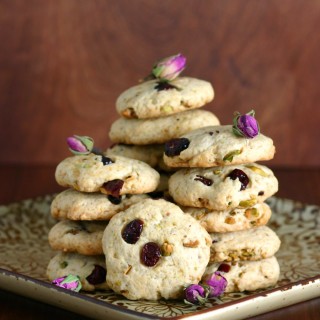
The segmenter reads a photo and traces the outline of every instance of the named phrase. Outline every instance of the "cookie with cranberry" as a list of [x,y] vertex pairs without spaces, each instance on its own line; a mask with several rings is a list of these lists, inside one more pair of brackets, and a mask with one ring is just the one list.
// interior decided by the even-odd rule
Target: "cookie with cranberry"
[[180,112],[201,107],[213,100],[214,96],[214,92],[211,84],[206,81],[188,77],[178,77],[168,83],[164,82],[160,83],[156,80],[150,80],[132,87],[123,92],[118,98],[116,102],[116,110],[122,117],[129,118],[137,118],[141,119],[161,117]]
[[219,121],[215,115],[212,112],[204,110],[190,110],[163,117],[148,119],[131,119],[119,118],[113,123],[110,129],[109,136],[112,142],[117,143],[139,145],[158,144],[162,144],[169,140],[179,137],[190,131],[206,126],[218,125]]
[[[86,193],[77,191],[73,189],[68,189],[56,195],[51,204],[51,214],[54,218],[58,219],[81,220],[109,220],[113,215],[130,207],[131,205],[150,197],[145,194],[129,195],[131,194],[124,195],[117,197],[100,193]],[[163,186],[169,182],[163,181]]]
[[152,300],[178,298],[182,296],[185,285],[199,282],[208,263],[210,254],[211,238],[204,228],[193,218],[189,215],[184,214],[180,208],[174,204],[163,199],[155,200],[148,199],[132,206],[126,210],[115,215],[110,221],[105,230],[102,243],[106,258],[107,274],[107,282],[111,289],[131,300],[141,299]]
[[274,231],[265,225],[258,227],[246,230],[234,232],[220,233],[211,233],[210,235],[212,239],[210,258],[210,263],[226,261],[233,261],[258,260],[267,258],[272,256],[279,250],[281,241]]
[[106,282],[106,272],[105,259],[103,255],[97,256],[86,256],[75,253],[58,253],[51,259],[47,267],[46,274],[49,280],[52,281],[58,278],[63,277],[70,275],[74,275],[79,277],[82,286],[82,290],[87,291],[93,291],[97,289],[102,290],[108,290],[109,288]]
[[49,232],[48,238],[50,246],[54,250],[66,252],[75,252],[84,255],[103,255],[102,246],[102,239],[103,233],[106,227],[107,223],[106,221],[78,221],[62,220],[53,226]]
[[275,256],[257,261],[241,261],[230,263],[222,262],[224,263],[216,263],[208,265],[208,266],[203,277],[203,281],[208,278],[215,272],[218,271],[227,279],[227,286],[225,290],[226,293],[234,292],[253,291],[268,288],[276,285],[280,275],[280,266]]
[[169,179],[169,193],[178,204],[186,206],[205,208],[213,210],[228,210],[236,208],[246,208],[251,207],[257,203],[261,203],[278,191],[278,182],[272,171],[265,166],[254,163],[251,164],[226,166],[207,168],[189,168],[181,169],[174,173]]
[[158,172],[145,163],[141,161],[118,156],[109,157],[93,154],[87,155],[76,155],[65,159],[57,166],[55,174],[56,180],[61,186],[67,187],[71,187],[78,191],[87,192],[101,192],[116,197],[125,194],[140,194],[154,191],[158,186],[160,177]]
[[259,226],[266,225],[270,218],[272,213],[270,207],[265,203],[258,203],[252,207],[246,208],[237,208],[229,210],[216,211],[205,208],[181,207],[184,212],[189,214],[199,221],[202,226],[209,232],[218,232],[218,233],[238,231],[244,230]]
[[[236,164],[242,164],[265,160],[269,160],[273,158],[275,153],[275,147],[271,138],[261,134],[251,139],[237,136],[233,133],[231,124],[221,126],[210,126],[202,128],[186,133],[178,139],[172,141],[168,141],[165,145],[164,161],[166,165],[173,167],[205,167],[222,166]],[[184,143],[185,149],[180,146],[181,142]]]

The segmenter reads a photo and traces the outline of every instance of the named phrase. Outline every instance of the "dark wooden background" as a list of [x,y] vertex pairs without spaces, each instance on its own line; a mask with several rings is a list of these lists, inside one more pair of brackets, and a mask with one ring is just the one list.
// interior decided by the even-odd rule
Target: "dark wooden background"
[[103,149],[109,145],[108,133],[111,123],[118,117],[114,107],[117,96],[124,90],[149,73],[151,66],[157,59],[180,52],[187,56],[188,64],[184,74],[208,80],[214,84],[216,99],[206,107],[216,113],[224,124],[230,123],[234,111],[246,112],[254,108],[263,133],[273,138],[277,147],[276,157],[269,165],[295,167],[314,167],[320,164],[319,126],[320,82],[320,43],[319,39],[320,19],[320,0],[267,0],[263,1],[249,0],[210,1],[200,0],[116,0],[0,0],[0,163],[27,164],[55,164],[69,154],[64,139],[71,134],[91,135]]

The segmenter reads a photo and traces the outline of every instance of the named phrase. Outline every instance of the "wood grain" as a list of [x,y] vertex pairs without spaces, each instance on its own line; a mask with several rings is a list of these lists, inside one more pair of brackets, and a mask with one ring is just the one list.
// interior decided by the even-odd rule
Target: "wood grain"
[[73,133],[91,135],[102,149],[109,145],[108,131],[113,121],[118,117],[114,107],[117,96],[124,90],[149,73],[152,63],[160,58],[179,52],[187,55],[188,65],[184,74],[208,80],[213,84],[216,94],[215,100],[205,107],[217,115],[224,124],[230,123],[234,111],[246,112],[254,108],[263,133],[272,137],[277,147],[277,155],[270,165],[293,166],[320,166],[319,131],[318,125],[320,93],[319,87],[320,62],[319,58],[320,46],[318,32],[320,25],[320,2],[315,0],[257,1],[253,0],[209,1],[181,0],[172,1],[124,0],[113,1],[109,0],[2,0],[0,4],[0,124],[0,163],[43,164],[55,164],[68,155],[65,138]]

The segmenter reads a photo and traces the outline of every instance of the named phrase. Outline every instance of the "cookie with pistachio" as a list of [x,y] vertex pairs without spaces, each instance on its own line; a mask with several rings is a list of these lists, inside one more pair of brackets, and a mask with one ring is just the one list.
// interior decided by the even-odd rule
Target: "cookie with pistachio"
[[264,289],[276,285],[280,275],[280,268],[276,257],[274,256],[256,261],[239,261],[230,263],[226,262],[209,264],[203,277],[204,280],[216,271],[220,272],[227,281],[227,286],[225,290],[226,293],[234,292],[253,291],[260,289]]
[[71,187],[78,191],[87,192],[99,192],[117,197],[124,194],[140,194],[154,191],[158,186],[160,178],[159,173],[147,164],[141,161],[118,156],[112,156],[108,157],[91,153],[87,155],[76,155],[65,159],[57,166],[55,174],[56,181],[62,186],[67,187]]
[[50,246],[53,250],[57,250],[65,252],[75,252],[84,255],[103,255],[102,246],[102,239],[103,233],[107,225],[107,221],[80,221],[62,220],[53,226],[49,232],[48,238]]
[[[173,167],[207,167],[220,166],[249,163],[259,161],[273,159],[275,152],[275,147],[272,139],[260,133],[253,138],[249,139],[245,137],[235,135],[231,125],[207,126],[187,133],[176,139],[169,141],[165,144],[165,148],[164,161],[166,165]],[[181,148],[181,142],[184,142],[184,148]]]
[[102,290],[108,290],[109,288],[106,282],[106,272],[105,259],[103,255],[95,256],[86,256],[75,253],[62,253],[60,252],[53,257],[49,262],[46,272],[47,278],[52,281],[58,278],[64,277],[70,275],[79,276],[83,291],[93,291],[97,289]]
[[174,173],[169,179],[169,193],[178,204],[186,206],[205,208],[213,210],[228,210],[236,208],[247,208],[259,203],[261,203],[278,191],[278,182],[272,171],[265,166],[254,163],[243,165],[236,165],[207,168],[188,168],[181,169]]
[[119,118],[113,123],[110,129],[109,136],[112,142],[117,143],[139,145],[162,144],[171,139],[179,137],[188,132],[205,126],[218,125],[220,120],[211,112],[204,110],[190,110],[163,117],[147,119],[131,119]]
[[198,283],[209,261],[211,238],[204,228],[193,218],[189,215],[184,214],[182,210],[176,205],[163,199],[155,200],[148,199],[132,206],[126,210],[115,215],[110,221],[104,232],[102,243],[106,258],[107,274],[107,282],[111,289],[129,299],[134,300],[138,299],[157,300],[161,298],[172,299],[182,297],[184,286],[193,283]]
[[210,263],[226,261],[233,261],[258,260],[267,258],[273,256],[279,249],[281,241],[274,231],[265,225],[258,227],[246,230],[234,232],[220,233],[210,233],[212,240],[210,259]]
[[229,210],[216,211],[205,208],[181,207],[184,212],[189,214],[199,221],[202,226],[209,232],[216,232],[220,233],[227,232],[239,231],[253,228],[259,226],[266,225],[270,218],[272,213],[270,207],[265,203],[258,203],[252,207],[244,208],[237,208]]
[[178,77],[169,82],[159,82],[158,79],[146,81],[130,88],[123,92],[118,98],[116,102],[116,110],[122,117],[129,118],[135,118],[142,119],[160,117],[166,116],[184,111],[201,107],[213,100],[214,96],[214,92],[211,84],[207,81],[189,77]]

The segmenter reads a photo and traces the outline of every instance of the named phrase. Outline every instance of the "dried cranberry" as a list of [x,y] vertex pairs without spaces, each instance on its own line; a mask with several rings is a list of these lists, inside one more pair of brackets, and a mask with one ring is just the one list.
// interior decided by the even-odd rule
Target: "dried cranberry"
[[130,244],[135,244],[139,239],[143,229],[143,221],[139,219],[135,219],[130,222],[123,228],[122,233],[122,237],[124,240],[125,241]]
[[110,202],[115,205],[116,205],[120,204],[122,199],[121,196],[117,197],[110,195],[107,196],[107,197]]
[[158,82],[156,86],[153,88],[156,89],[158,91],[160,91],[172,89],[176,89],[176,87],[168,82],[162,81],[160,82]]
[[103,187],[107,193],[115,197],[119,197],[120,196],[120,192],[123,186],[124,182],[124,181],[120,179],[116,179],[107,182],[103,184]]
[[223,264],[219,264],[221,265],[219,266],[217,271],[226,272],[226,273],[230,271],[231,267],[229,264],[221,263]]
[[199,181],[206,185],[207,186],[211,186],[213,182],[211,179],[205,177],[200,175],[196,175],[196,178],[193,180],[198,181]]
[[94,265],[94,268],[90,275],[86,277],[86,279],[90,284],[95,285],[102,283],[106,281],[106,269],[102,267],[99,265]]
[[161,256],[161,250],[157,243],[151,242],[148,243],[146,243],[142,248],[140,256],[141,260],[144,265],[148,267],[152,267],[156,265],[158,262]]
[[258,196],[263,196],[264,195],[264,191],[260,191],[258,194]]
[[190,143],[190,141],[186,138],[175,138],[165,143],[165,154],[169,157],[171,157],[179,155],[183,150],[187,149]]
[[104,165],[108,165],[114,163],[111,159],[103,155],[102,156],[101,160],[103,164]]
[[238,169],[234,169],[228,176],[229,177],[233,180],[236,180],[238,178],[241,183],[241,186],[240,191],[246,189],[246,188],[249,183],[249,179],[248,177],[242,170]]

